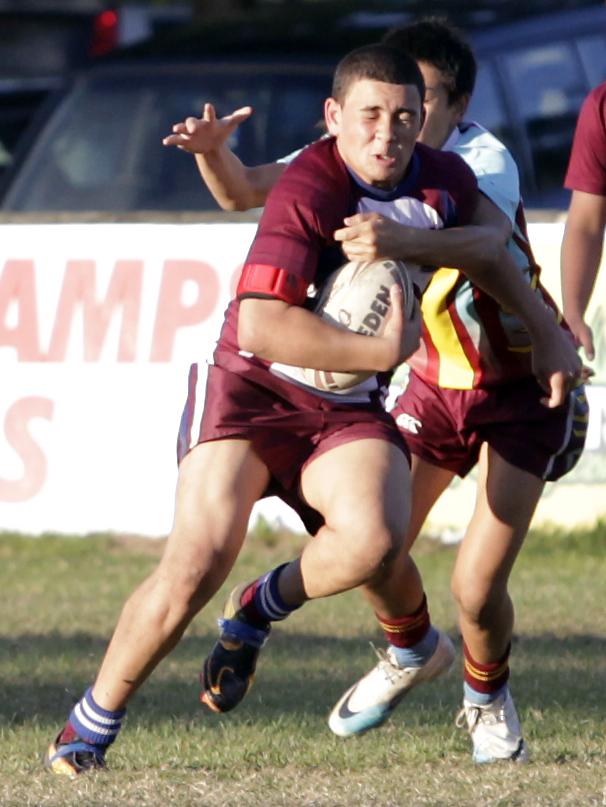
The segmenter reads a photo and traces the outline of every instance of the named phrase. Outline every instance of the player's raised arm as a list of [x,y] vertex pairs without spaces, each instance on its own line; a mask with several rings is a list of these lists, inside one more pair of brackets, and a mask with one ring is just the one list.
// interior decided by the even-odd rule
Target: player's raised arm
[[202,179],[221,208],[227,211],[242,211],[263,205],[269,191],[284,169],[284,164],[272,163],[251,167],[245,166],[228,145],[228,138],[254,113],[250,106],[243,107],[221,118],[217,118],[214,105],[206,103],[201,118],[189,117],[173,126],[173,133],[163,139],[163,145],[177,147],[194,155]]

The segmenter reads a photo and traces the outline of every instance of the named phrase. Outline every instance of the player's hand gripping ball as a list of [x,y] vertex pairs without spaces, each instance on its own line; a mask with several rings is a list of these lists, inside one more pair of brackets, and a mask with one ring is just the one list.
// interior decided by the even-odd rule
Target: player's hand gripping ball
[[[322,289],[314,309],[322,318],[334,324],[368,336],[380,336],[383,332],[391,306],[390,289],[397,282],[403,289],[404,319],[410,319],[414,313],[415,299],[414,287],[407,266],[401,261],[384,259],[360,263],[351,261],[337,270],[329,277]],[[306,382],[320,390],[338,392],[354,387],[373,375],[372,371],[348,372],[332,372],[307,368],[303,371]]]

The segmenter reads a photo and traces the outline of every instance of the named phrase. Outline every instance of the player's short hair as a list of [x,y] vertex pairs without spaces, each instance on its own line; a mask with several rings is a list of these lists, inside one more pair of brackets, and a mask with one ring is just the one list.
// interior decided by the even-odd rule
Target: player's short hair
[[380,43],[364,46],[353,50],[342,59],[337,66],[334,75],[332,89],[332,97],[342,105],[352,84],[357,81],[365,79],[400,85],[412,85],[417,86],[422,104],[425,93],[425,87],[423,77],[414,59],[401,49]]
[[400,28],[396,28],[386,33],[382,40],[383,43],[406,52],[418,62],[425,62],[437,68],[444,76],[450,105],[464,95],[471,95],[474,89],[477,70],[477,63],[471,47],[460,30],[453,26],[446,17],[430,16]]

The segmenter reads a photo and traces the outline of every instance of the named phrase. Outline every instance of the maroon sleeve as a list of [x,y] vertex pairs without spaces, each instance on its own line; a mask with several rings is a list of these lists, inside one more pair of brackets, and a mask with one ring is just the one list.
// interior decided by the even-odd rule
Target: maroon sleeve
[[445,151],[444,156],[450,158],[451,165],[448,173],[452,184],[450,192],[456,208],[456,222],[459,226],[471,223],[478,201],[479,195],[477,179],[473,171],[460,155]]
[[347,171],[339,156],[333,138],[328,138],[306,148],[287,168],[270,193],[254,240],[247,257],[245,264],[277,267],[309,283],[313,282],[316,275],[319,255],[324,248],[334,243],[333,232],[342,225],[343,219],[351,210],[352,198],[351,182]]
[[602,196],[606,196],[606,81],[592,91],[584,101],[578,119],[569,162],[564,184],[566,188]]
[[472,170],[460,155],[447,151],[440,151],[417,143],[415,149],[421,167],[418,179],[421,199],[437,211],[446,227],[465,225],[471,222],[478,202],[479,194],[477,180]]

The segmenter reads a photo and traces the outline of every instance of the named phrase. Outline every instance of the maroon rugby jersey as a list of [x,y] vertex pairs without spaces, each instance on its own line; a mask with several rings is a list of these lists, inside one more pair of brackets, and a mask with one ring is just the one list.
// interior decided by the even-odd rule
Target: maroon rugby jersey
[[565,188],[602,196],[606,195],[606,81],[591,91],[583,103],[577,124],[568,168],[565,180]]
[[[373,211],[407,225],[432,229],[469,224],[477,203],[477,183],[473,172],[458,155],[429,148],[421,144],[416,145],[405,176],[396,188],[388,191],[369,186],[348,169],[338,152],[335,138],[329,137],[308,146],[287,168],[268,197],[258,229],[245,263],[274,266],[300,278],[308,285],[319,287],[329,274],[346,261],[339,243],[334,241],[333,232],[343,226],[344,218],[359,212]],[[244,374],[250,374],[253,367],[256,380],[262,380],[257,371],[262,368],[269,374],[277,368],[253,356],[240,354],[237,342],[238,299],[233,299],[229,305],[214,357],[215,363]],[[377,377],[371,382],[376,390],[381,380]],[[289,371],[281,364],[280,371]]]

